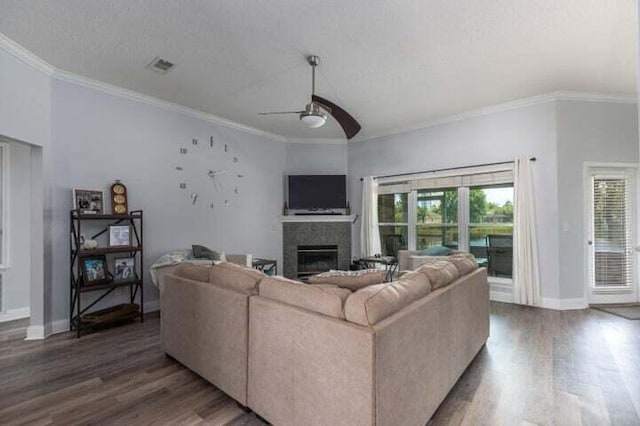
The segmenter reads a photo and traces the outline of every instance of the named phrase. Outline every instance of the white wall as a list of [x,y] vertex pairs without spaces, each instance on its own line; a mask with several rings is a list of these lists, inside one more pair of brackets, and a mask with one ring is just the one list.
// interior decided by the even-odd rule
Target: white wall
[[346,174],[348,166],[347,155],[347,144],[302,142],[298,143],[286,143],[286,168],[287,174]]
[[0,48],[0,134],[39,146],[48,146],[50,141],[51,117],[51,103],[50,90],[51,80],[48,75],[21,60],[6,50]]
[[30,198],[31,176],[30,164],[31,160],[31,150],[29,146],[21,143],[6,140],[0,137],[0,142],[8,143],[9,172],[8,189],[8,199],[9,229],[6,230],[9,244],[8,248],[8,268],[3,271],[3,307],[5,312],[4,319],[12,319],[29,316],[31,272],[31,202]]
[[[172,249],[188,247],[193,243],[200,243],[230,253],[251,253],[255,256],[276,258],[281,265],[282,231],[278,219],[283,204],[282,181],[285,170],[285,144],[262,137],[225,128],[179,113],[62,81],[53,81],[53,156],[54,172],[52,178],[53,219],[52,240],[54,245],[52,262],[53,274],[51,304],[53,321],[63,321],[68,317],[69,301],[69,217],[71,187],[107,189],[118,178],[127,186],[130,209],[144,209],[145,265],[149,266],[161,255]],[[217,189],[207,174],[208,170],[229,170],[220,179],[223,188]],[[152,305],[159,295],[146,276],[145,297]],[[192,205],[190,195],[193,191],[199,194],[196,204]],[[188,155],[180,155],[179,147],[187,147]],[[179,182],[187,182],[187,190],[179,189]],[[209,136],[214,136],[214,149],[209,146]],[[198,145],[192,145],[192,137],[200,140]],[[228,144],[228,153],[224,152],[224,144]],[[183,167],[183,171],[175,170],[176,166]],[[238,157],[238,163],[233,163],[233,157]],[[237,185],[239,194],[233,194]],[[231,201],[226,207],[224,199]]]
[[47,316],[46,300],[50,291],[48,285],[50,274],[44,259],[50,252],[49,240],[42,230],[50,228],[50,201],[48,188],[43,178],[44,170],[51,168],[50,155],[51,127],[51,85],[50,68],[17,45],[0,34],[0,134],[29,144],[37,148],[31,150],[31,201],[30,205],[31,255],[30,307],[31,323],[28,335],[32,337],[44,337],[44,327]]
[[638,142],[638,123],[637,106],[633,104],[622,104],[603,102],[590,102],[558,101],[557,107],[558,149],[558,186],[559,213],[560,299],[576,299],[584,297],[586,287],[585,252],[586,237],[585,230],[585,205],[583,167],[584,162],[617,162],[636,163],[640,160]]
[[[543,297],[557,299],[559,295],[558,276],[558,235],[557,230],[558,216],[556,128],[555,124],[556,114],[554,101],[513,110],[499,112],[363,142],[349,143],[348,148],[348,167],[352,205],[355,213],[360,213],[361,176],[382,175],[513,160],[514,156],[535,156],[534,174]],[[359,253],[359,226],[353,226],[354,255]]]

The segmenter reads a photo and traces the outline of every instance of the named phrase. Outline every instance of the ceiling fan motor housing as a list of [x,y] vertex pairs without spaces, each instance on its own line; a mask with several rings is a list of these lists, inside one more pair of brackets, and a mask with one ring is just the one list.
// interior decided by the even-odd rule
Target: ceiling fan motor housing
[[318,128],[324,125],[327,119],[327,116],[316,103],[310,102],[305,107],[305,111],[300,113],[299,119],[308,126],[312,128]]

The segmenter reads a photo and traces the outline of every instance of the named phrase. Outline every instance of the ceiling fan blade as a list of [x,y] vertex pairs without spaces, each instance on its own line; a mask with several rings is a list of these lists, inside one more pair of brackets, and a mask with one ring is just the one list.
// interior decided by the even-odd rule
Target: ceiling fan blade
[[314,94],[312,97],[312,101],[327,110],[336,120],[340,124],[344,131],[347,139],[353,138],[361,129],[360,125],[352,116],[339,106],[323,98]]
[[287,114],[299,114],[304,112],[306,111],[283,111],[281,112],[266,112],[258,113],[258,115],[268,115]]

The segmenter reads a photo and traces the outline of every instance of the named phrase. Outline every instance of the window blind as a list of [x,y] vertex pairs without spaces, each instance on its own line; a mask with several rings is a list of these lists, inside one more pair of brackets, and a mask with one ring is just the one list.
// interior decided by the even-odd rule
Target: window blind
[[628,287],[632,285],[632,257],[633,253],[632,246],[633,242],[631,232],[632,208],[631,204],[630,181],[626,176],[596,176],[592,178],[593,189],[592,222],[592,247],[593,251],[592,264],[592,286],[597,287]]
[[378,194],[408,193],[414,190],[452,188],[488,185],[504,184],[513,182],[513,169],[504,170],[484,171],[476,171],[470,170],[466,173],[449,176],[417,177],[414,179],[405,179],[401,182],[390,182],[380,183],[378,189]]

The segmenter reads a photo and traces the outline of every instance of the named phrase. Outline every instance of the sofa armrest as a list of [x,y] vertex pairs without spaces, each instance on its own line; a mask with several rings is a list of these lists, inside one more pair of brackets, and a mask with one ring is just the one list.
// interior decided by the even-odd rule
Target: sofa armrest
[[249,296],[219,286],[212,283],[195,281],[172,275],[166,275],[164,285],[164,293],[161,299],[161,332],[164,351],[183,364],[200,375],[243,405],[246,405],[248,342],[248,304]]
[[243,266],[252,267],[252,255],[250,254],[225,254],[226,261],[232,263],[237,264]]

